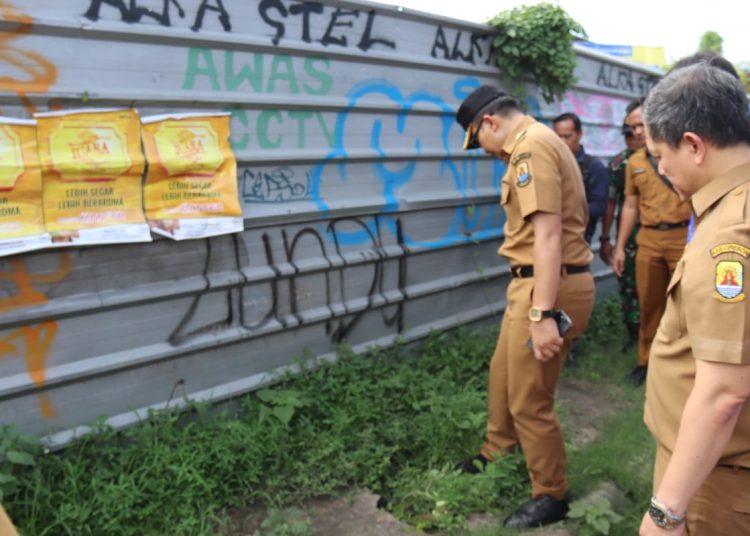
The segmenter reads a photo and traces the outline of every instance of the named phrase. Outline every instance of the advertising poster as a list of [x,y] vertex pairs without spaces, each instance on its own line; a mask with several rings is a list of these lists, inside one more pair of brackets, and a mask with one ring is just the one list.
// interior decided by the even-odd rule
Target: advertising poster
[[139,115],[135,109],[92,109],[41,113],[35,115],[37,122],[37,140],[42,174],[44,218],[54,246],[103,244],[152,241],[142,208],[142,181],[145,165],[141,148]]
[[229,143],[229,113],[211,114],[178,114],[144,117],[142,130],[143,142],[149,166],[144,192],[146,217],[153,232],[176,240],[201,238],[243,231],[243,217],[238,195],[236,159]]
[[10,255],[50,246],[50,235],[45,231],[42,202],[42,182],[37,151],[36,132],[36,122],[32,120],[23,120],[0,117],[0,255]]

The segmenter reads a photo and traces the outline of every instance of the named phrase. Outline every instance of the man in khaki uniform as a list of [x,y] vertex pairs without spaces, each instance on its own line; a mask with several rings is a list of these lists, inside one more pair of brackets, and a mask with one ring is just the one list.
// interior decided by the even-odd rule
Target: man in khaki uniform
[[[564,518],[568,510],[567,483],[565,475],[566,459],[562,434],[554,408],[554,394],[559,375],[572,340],[585,330],[593,305],[595,289],[590,267],[592,254],[584,237],[588,214],[583,182],[575,157],[552,130],[521,112],[516,100],[490,86],[481,86],[465,99],[457,113],[457,120],[466,130],[465,148],[481,147],[488,153],[506,162],[508,166],[502,181],[501,202],[506,214],[505,239],[498,253],[509,259],[512,278],[507,290],[507,305],[502,321],[500,336],[490,366],[488,397],[489,410],[486,439],[479,455],[458,465],[466,472],[476,472],[491,459],[520,445],[524,454],[532,485],[532,498],[506,520],[506,526],[519,528],[548,524]],[[572,320],[572,328],[561,338],[554,315],[557,310],[564,310]]]
[[[639,352],[637,365],[628,377],[631,382],[638,385],[642,384],[646,377],[650,348],[665,306],[666,287],[685,246],[690,218],[690,207],[688,203],[680,199],[667,178],[661,176],[655,168],[656,163],[645,147],[631,154],[627,162],[626,170],[625,201],[622,209],[613,264],[613,268],[618,277],[622,277],[625,268],[627,240],[640,217],[641,226],[636,239],[638,248],[635,263],[636,289],[640,302]],[[630,113],[639,117],[636,126],[642,128],[640,108]]]
[[744,283],[744,273],[750,262],[750,123],[747,98],[742,84],[724,71],[702,63],[673,71],[652,90],[645,105],[648,147],[681,196],[691,199],[697,222],[695,233],[678,264],[668,287],[667,306],[652,345],[646,395],[645,420],[658,445],[654,474],[654,493],[648,513],[643,518],[640,534],[750,535],[750,408],[746,403],[750,394],[750,305]]

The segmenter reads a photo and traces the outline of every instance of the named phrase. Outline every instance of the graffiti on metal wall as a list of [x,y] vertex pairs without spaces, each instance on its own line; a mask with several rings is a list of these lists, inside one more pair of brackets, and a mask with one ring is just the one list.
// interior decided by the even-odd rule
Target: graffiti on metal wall
[[[431,106],[437,111],[435,128],[439,133],[444,156],[440,162],[439,173],[435,180],[439,186],[446,185],[455,190],[466,205],[479,179],[476,163],[462,161],[464,165],[459,165],[453,156],[459,148],[452,146],[450,132],[457,127],[453,115],[453,108],[438,95],[423,90],[406,95],[395,85],[383,80],[366,80],[356,85],[348,94],[349,102],[345,110],[339,113],[334,131],[334,146],[323,161],[312,168],[310,195],[322,213],[329,213],[328,194],[332,195],[347,181],[348,173],[347,165],[349,116],[362,100],[375,95],[389,99],[397,105],[398,112],[393,131],[384,132],[384,121],[375,119],[370,126],[370,150],[383,157],[372,164],[372,172],[382,188],[382,215],[396,213],[399,208],[399,191],[418,174],[419,158],[400,163],[387,162],[388,150],[381,145],[384,139],[404,139],[398,146],[413,148],[416,157],[421,155],[421,141],[419,136],[403,136],[415,107]],[[499,206],[487,206],[470,213],[463,207],[456,208],[453,218],[448,222],[442,236],[427,241],[417,239],[404,230],[404,240],[407,245],[435,248],[482,237],[501,236],[501,212]],[[479,85],[479,81],[474,77],[458,79],[453,88],[457,98],[461,99]],[[493,167],[492,183],[498,195],[504,166],[497,160]],[[367,241],[367,235],[359,230],[339,239],[349,245]],[[386,217],[381,223],[395,235],[396,231],[395,219]],[[368,232],[375,232],[371,226]]]
[[[34,305],[42,305],[48,302],[47,294],[34,287],[41,285],[51,285],[62,281],[68,274],[70,267],[70,259],[67,252],[62,252],[57,256],[59,264],[56,270],[50,273],[30,273],[23,258],[19,256],[11,258],[6,265],[8,270],[0,271],[0,282],[8,289],[8,296],[0,298],[0,314],[4,314]],[[19,357],[25,359],[27,372],[39,390],[44,387],[48,357],[57,333],[57,322],[53,319],[35,324],[28,324],[12,330],[0,339],[0,359]],[[46,393],[40,391],[38,395],[40,406],[40,413],[45,417],[54,417],[55,413],[53,405]]]
[[[206,283],[205,289],[195,296],[167,341],[178,347],[198,335],[223,329],[242,328],[251,332],[262,328],[272,321],[278,321],[283,328],[304,325],[305,321],[301,314],[300,301],[312,297],[298,289],[299,279],[310,274],[301,274],[297,265],[299,248],[312,246],[320,258],[340,257],[345,250],[338,238],[344,228],[356,227],[368,236],[366,251],[372,252],[372,259],[365,265],[358,263],[324,270],[324,302],[330,313],[325,325],[326,334],[332,342],[342,342],[369,310],[377,296],[383,294],[389,264],[396,264],[396,286],[405,300],[408,250],[404,245],[400,219],[395,220],[397,244],[403,250],[399,258],[388,260],[383,254],[384,238],[377,217],[373,226],[359,218],[338,218],[327,223],[323,232],[313,227],[306,227],[291,233],[281,228],[275,238],[268,232],[262,235],[264,254],[261,265],[270,267],[276,275],[265,281],[251,284],[243,275],[243,258],[247,256],[244,245],[236,235],[232,236],[236,271],[245,280],[236,287],[222,292],[226,311],[221,320],[201,323],[200,306],[203,297],[211,290],[208,276],[212,258],[212,239],[205,239],[206,248],[203,272]],[[400,334],[403,330],[404,302],[400,300],[393,305],[380,308],[382,320],[387,327],[395,327]],[[367,285],[367,306],[356,311],[348,311],[346,292],[352,282]],[[293,270],[285,275],[279,264],[289,265]],[[273,252],[279,249],[283,250],[283,258],[276,259]],[[281,303],[280,295],[287,296],[287,303]],[[261,293],[260,297],[250,297],[250,293]],[[326,236],[333,239],[327,246]],[[370,273],[363,278],[363,269]]]
[[646,95],[655,84],[659,81],[659,77],[655,75],[634,72],[633,70],[626,68],[601,62],[597,76],[596,81],[597,86],[612,89],[634,93],[642,95]]
[[492,35],[488,32],[466,32],[459,30],[449,30],[438,24],[430,53],[431,57],[454,61],[460,61],[471,64],[489,64],[492,58],[490,42]]
[[247,203],[269,203],[299,201],[308,199],[310,177],[309,172],[303,177],[296,177],[293,169],[284,166],[266,170],[260,169],[244,169],[240,177],[240,189],[242,199]]
[[[319,2],[286,2],[279,0],[260,0],[258,7],[259,19],[263,21],[271,32],[270,39],[274,45],[279,45],[286,36],[309,43],[316,42],[324,46],[355,47],[364,52],[374,48],[396,49],[395,41],[383,38],[378,32],[378,16],[375,10],[364,10],[325,6]],[[120,16],[120,20],[127,23],[140,23],[146,20],[170,28],[177,20],[186,20],[186,12],[182,4],[188,5],[189,0],[164,0],[161,11],[140,5],[134,0],[91,0],[88,8],[83,15],[90,20],[97,21],[111,11]],[[225,31],[232,31],[231,15],[221,0],[192,0],[196,7],[196,15],[189,28],[197,32],[203,29],[206,16],[215,16]],[[299,35],[289,36],[291,23],[299,29]]]
[[[119,12],[121,20],[128,23],[138,23],[145,18],[150,19],[160,25],[170,27],[173,20],[172,14],[174,9],[179,19],[185,19],[186,15],[185,11],[178,0],[163,0],[163,5],[161,11],[138,5],[137,0],[129,0],[127,4],[125,0],[91,0],[89,7],[83,15],[93,21],[99,20],[103,7],[108,7]],[[196,15],[191,26],[192,31],[198,31],[202,28],[205,15],[215,13],[218,20],[225,31],[231,31],[230,15],[223,5],[222,0],[200,0],[197,6]]]
[[33,20],[31,16],[23,13],[17,8],[4,1],[0,1],[0,19],[18,23],[15,28],[7,32],[0,33],[0,63],[4,63],[17,71],[13,76],[6,75],[0,76],[0,91],[7,91],[16,93],[29,114],[37,111],[27,96],[28,93],[46,93],[57,79],[57,70],[56,66],[39,53],[22,48],[13,43],[18,39],[30,33],[33,27]]

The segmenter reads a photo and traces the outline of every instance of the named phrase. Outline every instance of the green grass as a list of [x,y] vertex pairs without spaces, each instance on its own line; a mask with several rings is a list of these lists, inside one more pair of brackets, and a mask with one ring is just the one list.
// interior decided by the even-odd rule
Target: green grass
[[[226,533],[227,511],[253,505],[267,506],[273,516],[314,496],[335,495],[353,487],[366,487],[387,499],[388,508],[401,519],[420,529],[440,529],[445,534],[466,534],[465,519],[474,512],[506,513],[528,495],[528,479],[520,454],[495,461],[485,473],[474,477],[453,472],[453,463],[477,452],[483,438],[486,415],[487,366],[495,344],[496,330],[434,334],[419,349],[377,351],[363,359],[342,348],[337,363],[325,364],[298,377],[282,379],[275,387],[244,397],[231,414],[198,406],[187,415],[162,412],[141,425],[118,432],[104,428],[59,453],[38,456],[35,467],[13,468],[21,487],[3,501],[24,535],[205,535]],[[613,534],[632,534],[648,493],[651,465],[651,441],[641,422],[641,390],[618,388],[634,357],[619,355],[618,301],[611,298],[600,304],[581,346],[582,364],[574,375],[611,385],[616,394],[634,403],[610,421],[603,440],[570,454],[569,476],[574,492],[580,495],[602,480],[615,481],[629,499],[624,521],[612,529]],[[304,522],[294,527],[269,521],[263,534],[302,534],[309,528]]]

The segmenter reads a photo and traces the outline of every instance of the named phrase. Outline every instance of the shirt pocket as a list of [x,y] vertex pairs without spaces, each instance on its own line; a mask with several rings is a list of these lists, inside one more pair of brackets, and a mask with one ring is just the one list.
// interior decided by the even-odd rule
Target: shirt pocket
[[512,185],[505,180],[501,182],[501,205],[506,206],[509,202]]
[[680,308],[681,294],[681,287],[680,283],[683,277],[684,271],[684,261],[680,260],[677,265],[668,285],[666,293],[666,308],[661,320],[659,327],[668,340],[674,340],[680,338],[683,333]]

